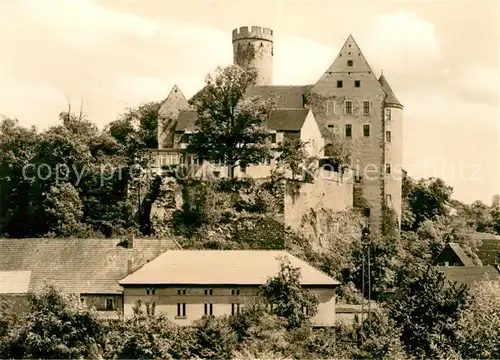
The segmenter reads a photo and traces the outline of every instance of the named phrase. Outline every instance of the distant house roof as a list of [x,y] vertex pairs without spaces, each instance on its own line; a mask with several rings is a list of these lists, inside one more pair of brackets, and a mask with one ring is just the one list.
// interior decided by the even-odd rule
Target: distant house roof
[[443,272],[447,280],[451,282],[456,282],[459,284],[465,284],[469,286],[473,286],[475,282],[479,282],[488,280],[493,281],[500,281],[500,273],[498,269],[492,266],[473,267],[461,266],[439,266],[438,269]]
[[[266,124],[269,129],[280,131],[300,131],[310,110],[308,109],[279,109],[272,112],[270,117]],[[185,110],[180,112],[175,130],[176,131],[184,131],[192,128],[195,124],[197,117],[197,112],[193,110]]]
[[167,251],[120,281],[121,285],[175,284],[192,285],[264,285],[269,277],[277,275],[280,269],[280,262],[277,257],[287,256],[293,266],[301,268],[301,284],[306,285],[336,286],[340,283],[301,260],[284,251],[250,250],[183,250],[179,251]]
[[443,262],[451,260],[445,255],[449,255],[446,253],[451,250],[454,254],[458,261],[461,262],[462,266],[475,266],[473,259],[469,257],[458,243],[449,242],[435,261],[434,264],[438,265]]
[[[29,271],[30,274],[28,291],[36,291],[42,289],[46,282],[55,282],[64,292],[73,293],[120,293],[122,289],[117,282],[127,275],[129,260],[131,260],[132,269],[136,269],[168,249],[178,249],[176,242],[171,239],[134,239],[133,248],[129,249],[119,245],[120,240],[116,239],[0,239],[0,273],[4,273],[2,280],[12,282],[13,276],[25,285]],[[0,279],[0,289],[3,286]]]
[[0,271],[0,294],[24,294],[28,292],[30,283],[31,275],[31,271]]

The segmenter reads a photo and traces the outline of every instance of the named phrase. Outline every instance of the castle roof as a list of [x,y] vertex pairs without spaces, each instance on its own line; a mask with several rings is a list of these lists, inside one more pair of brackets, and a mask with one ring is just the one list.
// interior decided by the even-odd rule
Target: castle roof
[[118,293],[123,291],[117,282],[127,275],[129,263],[136,269],[159,255],[167,249],[178,249],[179,247],[173,239],[134,239],[132,248],[122,247],[119,239],[0,239],[0,288],[3,292],[16,293],[41,290],[47,281],[56,283],[66,293],[91,293],[95,294]]
[[164,253],[120,281],[121,285],[173,284],[198,285],[255,285],[259,286],[265,284],[269,278],[278,275],[280,268],[280,257],[286,256],[294,267],[300,268],[301,274],[301,284],[306,285],[332,287],[339,285],[340,283],[303,261],[285,251],[257,250],[171,250]]
[[291,109],[304,108],[304,96],[313,85],[287,86],[252,86],[247,89],[246,96],[252,97],[253,96],[260,96],[265,99],[269,98],[271,96],[277,96],[277,109]]
[[403,106],[399,101],[393,91],[388,82],[383,74],[380,75],[379,81],[382,86],[383,89],[386,94],[386,98],[385,100],[386,104],[391,105],[402,108]]
[[[305,121],[310,110],[301,108],[303,109],[280,109],[272,111],[270,118],[267,120],[266,125],[269,129],[279,131],[300,131]],[[197,116],[197,112],[193,110],[184,110],[180,112],[175,130],[179,132],[185,131],[195,126]]]

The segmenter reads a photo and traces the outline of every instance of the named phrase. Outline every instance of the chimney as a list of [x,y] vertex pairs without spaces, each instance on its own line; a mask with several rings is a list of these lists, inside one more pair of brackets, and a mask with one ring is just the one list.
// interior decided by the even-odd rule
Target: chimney
[[129,249],[133,249],[134,245],[134,235],[130,235],[129,237],[128,235],[127,242],[127,248]]
[[133,270],[133,261],[132,259],[128,259],[127,262],[127,274],[131,274]]

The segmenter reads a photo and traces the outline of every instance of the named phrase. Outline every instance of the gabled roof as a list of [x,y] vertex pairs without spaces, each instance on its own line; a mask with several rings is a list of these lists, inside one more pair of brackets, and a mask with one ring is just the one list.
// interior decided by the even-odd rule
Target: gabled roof
[[[266,125],[269,129],[279,131],[300,131],[305,121],[310,110],[308,109],[279,109],[272,112],[270,117],[266,123]],[[195,126],[197,116],[197,112],[193,110],[184,110],[180,112],[175,131],[179,132],[187,130]]]
[[273,277],[279,273],[280,267],[279,257],[287,256],[292,265],[301,269],[301,285],[318,285],[330,287],[339,285],[339,282],[335,280],[301,260],[283,251],[253,250],[175,250],[165,252],[119,282],[123,285],[165,285],[169,284],[198,285],[262,285],[266,283],[269,277]]
[[397,98],[385,77],[382,73],[379,79],[380,84],[381,84],[383,89],[386,94],[386,98],[385,101],[387,105],[390,105],[402,108],[403,106]]
[[474,262],[473,261],[464,251],[458,243],[448,243],[447,247],[450,247],[463,264],[465,266],[475,266]]
[[[350,72],[354,73],[365,72],[370,72],[374,76],[375,76],[372,69],[352,35],[350,34],[343,45],[337,56],[333,62],[326,71],[335,73],[342,72]],[[348,66],[348,60],[352,60],[352,66]]]
[[496,267],[490,266],[475,267],[457,266],[453,266],[447,267],[445,266],[441,266],[437,268],[442,272],[443,272],[447,280],[452,283],[456,282],[459,284],[466,284],[469,288],[476,283],[488,280],[491,281],[500,281],[500,273]]
[[24,294],[28,292],[30,283],[31,275],[31,271],[0,271],[0,294]]
[[187,99],[177,84],[175,84],[171,90],[169,94],[161,104],[160,107],[159,111],[160,113],[164,110],[165,106],[169,106],[171,103],[175,102],[177,106],[181,107],[187,107],[188,105]]
[[31,272],[29,283],[29,291],[37,291],[42,289],[46,282],[54,282],[66,292],[71,293],[119,293],[123,291],[117,282],[128,274],[128,260],[132,261],[131,266],[135,269],[153,259],[167,249],[179,249],[175,241],[171,239],[134,239],[133,249],[127,249],[120,245],[120,239],[0,239],[0,272],[10,272],[3,275],[4,279],[12,279],[13,273],[20,280],[27,280],[27,272]]

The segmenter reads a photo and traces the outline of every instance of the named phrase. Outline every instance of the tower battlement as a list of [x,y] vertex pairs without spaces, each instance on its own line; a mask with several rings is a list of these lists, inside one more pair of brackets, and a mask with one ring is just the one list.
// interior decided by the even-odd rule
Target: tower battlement
[[258,26],[253,26],[250,28],[246,26],[234,29],[232,33],[232,41],[234,42],[239,40],[248,39],[256,39],[268,41],[273,42],[273,30],[271,29]]

